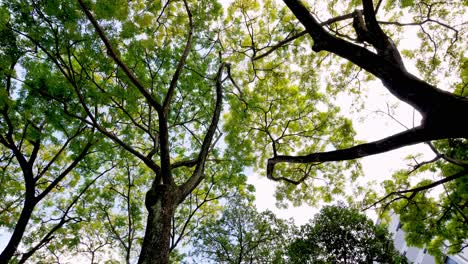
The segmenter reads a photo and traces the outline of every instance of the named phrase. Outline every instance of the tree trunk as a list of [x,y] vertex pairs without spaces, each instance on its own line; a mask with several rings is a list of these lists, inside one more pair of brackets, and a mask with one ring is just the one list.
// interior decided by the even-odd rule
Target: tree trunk
[[27,225],[30,219],[35,206],[36,205],[33,199],[27,195],[25,199],[23,208],[19,218],[12,235],[7,245],[3,251],[0,256],[0,264],[7,264],[15,254],[23,236]]
[[172,218],[174,215],[178,202],[178,192],[175,187],[167,185],[159,185],[155,190],[151,190],[147,193],[146,200],[146,205],[148,212],[147,225],[141,251],[138,262],[140,264],[167,264],[169,260],[170,243],[172,224]]

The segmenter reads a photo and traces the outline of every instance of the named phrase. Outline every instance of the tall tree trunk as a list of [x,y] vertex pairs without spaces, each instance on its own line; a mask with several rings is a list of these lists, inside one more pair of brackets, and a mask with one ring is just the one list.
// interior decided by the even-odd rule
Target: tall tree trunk
[[154,190],[150,190],[147,195],[146,200],[146,205],[148,212],[147,225],[138,264],[167,264],[169,261],[170,241],[172,225],[172,218],[174,215],[178,202],[178,191],[176,187],[167,185],[160,185]]
[[0,256],[0,264],[7,264],[15,254],[23,236],[33,211],[36,204],[33,198],[28,195],[26,195],[23,208],[19,218],[12,235],[7,245],[3,251]]

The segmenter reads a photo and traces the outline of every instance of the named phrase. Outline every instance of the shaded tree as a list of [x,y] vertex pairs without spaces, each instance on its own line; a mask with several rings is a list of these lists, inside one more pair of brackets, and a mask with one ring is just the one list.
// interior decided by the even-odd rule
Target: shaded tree
[[226,200],[227,206],[223,211],[221,217],[217,219],[213,219],[205,224],[194,237],[194,248],[193,253],[203,259],[203,262],[210,261],[214,263],[285,263],[285,249],[294,231],[295,227],[293,223],[279,219],[270,211],[258,212],[253,204],[237,196],[232,199]]
[[372,263],[376,262],[381,263],[407,263],[404,257],[401,257],[398,252],[394,249],[393,241],[385,226],[376,225],[362,213],[355,209],[346,207],[342,205],[336,206],[325,206],[314,218],[310,223],[301,227],[300,237],[294,240],[290,245],[288,249],[289,258],[291,263]]
[[[20,40],[25,50],[21,67],[35,81],[46,80],[41,86],[31,87],[36,96],[60,108],[66,117],[105,136],[102,140],[112,148],[126,151],[146,167],[139,172],[145,176],[141,184],[147,184],[145,198],[137,197],[140,201],[144,199],[147,212],[146,226],[139,256],[139,263],[167,263],[169,252],[179,241],[175,231],[183,236],[187,230],[186,225],[178,223],[175,229],[173,222],[177,214],[191,214],[200,211],[197,203],[191,210],[176,210],[190,208],[189,199],[199,196],[209,202],[225,194],[228,188],[236,186],[241,190],[246,178],[240,172],[243,164],[234,158],[238,155],[235,151],[215,147],[222,134],[218,126],[223,105],[225,73],[229,67],[218,53],[219,45],[211,25],[221,16],[221,6],[215,1],[167,1],[163,3],[148,1],[129,3],[122,1],[116,3],[104,1],[10,1],[2,4],[2,12],[11,15],[2,21],[2,26]],[[112,180],[117,185],[94,190],[93,196],[100,210],[93,211],[88,202],[80,208],[90,230],[102,230],[119,241],[128,261],[130,248],[135,236],[132,232],[131,216],[124,225],[118,212],[111,212],[116,205],[115,201],[123,201],[131,205],[120,209],[134,217],[137,203],[131,204],[132,175],[127,174],[130,183],[116,174]],[[96,235],[91,232],[88,240],[74,241],[70,244],[76,250],[77,244],[86,247]],[[108,246],[110,240],[104,236],[99,248]],[[107,223],[98,223],[94,217],[105,217]],[[126,170],[122,160],[116,162],[121,170]],[[92,257],[97,248],[88,247]],[[213,187],[214,182],[226,184]],[[108,153],[108,148],[101,151]],[[126,240],[121,236],[126,233]]]

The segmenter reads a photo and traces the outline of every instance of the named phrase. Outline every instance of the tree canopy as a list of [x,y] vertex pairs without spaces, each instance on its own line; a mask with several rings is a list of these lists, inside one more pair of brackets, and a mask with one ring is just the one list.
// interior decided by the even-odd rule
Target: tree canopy
[[311,220],[309,224],[302,226],[300,236],[291,243],[288,250],[288,254],[290,259],[290,263],[401,263],[407,263],[406,259],[395,250],[391,236],[385,226],[376,225],[368,218],[356,209],[340,205],[336,206],[326,206]]
[[279,219],[270,211],[258,212],[255,206],[251,205],[247,200],[238,197],[233,199],[227,200],[228,204],[224,210],[220,218],[208,221],[194,237],[193,250],[193,254],[198,256],[205,263],[212,260],[212,263],[227,263],[231,264],[240,263],[286,263],[286,249],[295,231],[294,223]]
[[[40,259],[48,262],[86,258],[94,262],[169,263],[169,254],[178,259],[177,247],[186,242],[225,205],[219,200],[233,195],[250,197],[255,189],[247,183],[246,168],[253,167],[256,172],[278,182],[276,197],[280,203],[317,205],[322,201],[329,202],[339,196],[350,199],[349,192],[364,190],[355,180],[363,174],[358,158],[381,153],[417,143],[429,143],[437,158],[429,162],[416,163],[414,176],[427,169],[438,174],[437,180],[429,181],[400,172],[383,184],[388,194],[368,193],[366,202],[395,210],[402,215],[409,242],[430,244],[432,252],[440,255],[441,243],[448,239],[454,245],[451,252],[461,249],[467,235],[466,178],[468,123],[459,119],[468,112],[466,42],[466,1],[437,2],[425,0],[300,1],[296,0],[235,0],[225,7],[215,0],[114,1],[106,0],[12,0],[0,2],[0,228],[11,235],[0,256],[0,263],[34,261]],[[357,141],[347,109],[340,109],[338,97],[345,95],[358,99],[357,105],[366,105],[362,89],[380,83],[397,99],[413,107],[422,117],[421,123],[383,139],[367,143]],[[415,47],[397,48],[410,27],[416,27]],[[437,200],[429,192],[437,186],[446,188]],[[418,236],[420,230],[428,231],[424,238]],[[119,252],[114,259],[109,252]]]

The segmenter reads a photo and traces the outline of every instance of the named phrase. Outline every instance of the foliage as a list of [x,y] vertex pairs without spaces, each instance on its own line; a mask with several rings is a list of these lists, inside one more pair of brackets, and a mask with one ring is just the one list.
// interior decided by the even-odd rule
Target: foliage
[[203,260],[204,264],[208,260],[214,263],[285,263],[285,249],[294,231],[295,225],[290,221],[286,221],[276,218],[273,212],[267,210],[262,212],[258,212],[255,207],[248,201],[239,197],[235,197],[225,201],[227,204],[220,218],[216,219],[212,219],[206,223],[194,237],[193,249],[193,253]]
[[[72,257],[89,257],[93,261],[104,261],[111,251],[120,253],[112,261],[129,263],[140,256],[140,263],[167,263],[169,251],[177,261],[176,247],[188,241],[200,225],[209,225],[222,206],[218,200],[236,194],[249,197],[254,188],[246,184],[245,167],[254,165],[257,172],[279,182],[276,194],[279,204],[315,204],[347,195],[347,187],[362,189],[354,183],[361,174],[358,158],[433,139],[453,138],[433,145],[446,159],[417,168],[438,171],[447,178],[465,167],[448,162],[446,158],[466,161],[465,140],[452,139],[466,136],[468,125],[454,118],[454,113],[466,112],[466,25],[463,20],[467,1],[431,2],[414,0],[380,1],[374,12],[373,1],[329,1],[325,4],[287,0],[283,6],[273,0],[235,0],[225,12],[217,0],[116,1],[102,0],[11,0],[0,2],[0,181],[0,227],[15,232],[5,259],[57,261]],[[413,106],[423,115],[422,125],[383,140],[367,144],[356,141],[352,124],[339,107],[340,96],[360,97],[375,78],[380,79],[391,93]],[[423,241],[438,255],[443,240],[453,239],[454,245],[466,238],[465,203],[465,176],[444,185],[448,192],[436,201],[423,190],[408,199],[425,205],[417,208],[403,200],[392,205],[408,222],[409,241],[420,239],[411,229],[430,231]],[[409,178],[401,172],[384,184],[388,193],[411,187]],[[417,26],[417,39],[414,46],[400,52],[395,47],[406,35],[406,26]],[[433,218],[419,225],[413,219],[434,214],[442,216],[443,228],[435,228]],[[364,17],[359,9],[364,9],[368,39],[356,29],[356,20]],[[434,86],[447,87],[462,97],[443,92]],[[403,60],[412,62],[416,68],[405,67]],[[460,68],[460,79],[453,75]],[[430,183],[423,180],[417,187]]]
[[[228,10],[225,33],[221,41],[230,62],[234,65],[231,78],[235,81],[234,88],[229,95],[230,112],[226,114],[227,142],[232,145],[242,139],[242,144],[235,145],[248,155],[255,155],[254,164],[260,173],[264,174],[267,157],[279,155],[301,154],[324,151],[328,148],[345,148],[355,143],[354,138],[355,133],[351,121],[343,116],[333,100],[333,95],[338,93],[339,87],[325,87],[320,81],[320,69],[309,66],[324,60],[324,54],[314,54],[309,48],[310,40],[306,38],[299,42],[291,42],[265,57],[259,58],[275,41],[279,41],[297,33],[298,28],[297,23],[287,7],[274,1],[234,1]],[[276,173],[277,178],[284,179],[284,184],[277,185],[276,198],[280,205],[284,206],[289,202],[298,205],[302,203],[315,204],[322,200],[330,201],[340,195],[345,195],[344,187],[361,175],[360,165],[354,160],[330,164],[313,163],[309,164],[288,164],[277,168]],[[236,40],[240,40],[240,47]]]
[[301,227],[300,237],[295,239],[289,247],[288,252],[291,263],[374,263],[375,260],[379,263],[407,263],[403,256],[402,258],[395,249],[390,235],[384,226],[373,224],[371,220],[361,213],[356,209],[346,207],[342,205],[335,206],[325,206],[315,217],[310,223]]
[[[216,109],[222,108],[215,106],[216,75],[219,68],[216,35],[212,28],[221,14],[221,6],[215,1],[164,2],[138,1],[134,2],[86,1],[86,9],[92,10],[112,46],[112,50],[104,51],[106,47],[86,16],[78,1],[19,1],[1,2],[2,20],[2,73],[1,108],[9,111],[4,117],[13,117],[14,137],[29,157],[38,136],[37,128],[43,126],[42,139],[47,145],[41,147],[40,156],[49,151],[37,166],[39,172],[62,146],[65,154],[50,169],[57,172],[69,162],[66,155],[77,155],[88,139],[93,139],[93,132],[99,132],[100,145],[94,150],[95,155],[83,164],[83,169],[72,170],[71,184],[63,183],[50,201],[40,208],[41,212],[28,227],[28,233],[35,233],[21,243],[20,249],[39,243],[37,258],[58,261],[62,259],[88,257],[100,262],[110,251],[119,253],[114,261],[133,260],[138,256],[144,234],[145,221],[148,215],[145,209],[145,195],[151,187],[160,185],[162,168],[166,178],[182,189],[193,174],[199,178],[183,194],[183,199],[172,216],[175,226],[166,228],[172,231],[171,251],[207,216],[216,212],[216,200],[232,191],[242,194],[251,192],[253,187],[245,185],[246,177],[240,173],[245,164],[238,154],[215,146],[222,134],[214,123],[210,140],[205,143],[204,139]],[[21,176],[18,165],[12,162],[12,151],[2,147],[2,182],[6,191],[2,193],[2,207],[14,209],[2,211],[2,225],[14,226],[18,218],[23,187],[16,182]],[[53,225],[44,215],[49,210],[47,205],[59,204],[61,208],[74,200],[72,187],[85,182],[85,177],[91,178],[108,167],[115,167],[109,176],[101,177],[96,186],[89,186],[81,197],[73,203],[77,208],[66,217],[75,221],[72,225],[59,228],[42,241],[42,236],[48,233],[44,220]],[[118,65],[107,55],[112,53],[123,60],[131,75]],[[154,102],[162,105],[167,98],[168,107],[162,115]],[[8,121],[1,120],[2,133],[9,134]],[[191,45],[187,45],[187,29],[194,33]],[[202,144],[208,153],[200,159]],[[7,85],[12,77],[16,78],[11,88]],[[185,45],[189,52],[183,62]],[[20,76],[14,77],[13,70],[21,72]],[[151,96],[149,100],[139,85]],[[63,145],[68,136],[71,144]],[[52,180],[43,176],[44,182]],[[40,189],[45,183],[39,182]]]
[[[468,210],[466,205],[468,189],[468,172],[466,168],[466,160],[468,160],[468,143],[466,139],[454,139],[435,142],[433,148],[436,152],[436,158],[428,162],[420,162],[414,165],[410,172],[403,170],[396,173],[391,180],[384,182],[387,194],[401,190],[411,190],[436,183],[437,188],[411,191],[391,197],[394,201],[384,200],[388,208],[400,216],[402,227],[406,234],[406,239],[409,245],[413,245],[421,248],[425,247],[431,255],[435,256],[438,263],[442,263],[446,255],[457,254],[467,245],[466,238],[468,234],[467,216]],[[448,177],[455,178],[450,181],[444,182]],[[420,181],[416,184],[412,184],[416,179]],[[428,175],[432,175],[433,179],[428,179]]]

